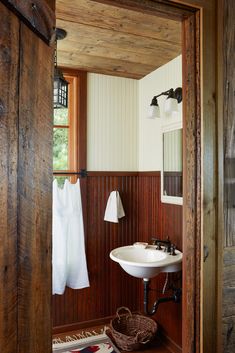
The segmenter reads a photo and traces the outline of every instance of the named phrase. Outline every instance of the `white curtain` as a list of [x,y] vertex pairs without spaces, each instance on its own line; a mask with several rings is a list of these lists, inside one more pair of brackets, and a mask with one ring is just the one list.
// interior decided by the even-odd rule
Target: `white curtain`
[[53,230],[52,271],[53,294],[63,294],[66,286],[75,289],[89,287],[89,282],[86,259],[84,239],[84,230],[82,209],[80,185],[80,179],[77,180],[76,184],[71,184],[66,178],[63,190],[58,186],[56,178],[53,183]]

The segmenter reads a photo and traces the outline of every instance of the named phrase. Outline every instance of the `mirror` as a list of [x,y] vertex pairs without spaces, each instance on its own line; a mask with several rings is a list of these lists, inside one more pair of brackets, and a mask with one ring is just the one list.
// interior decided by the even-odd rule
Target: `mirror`
[[183,204],[183,169],[182,146],[183,141],[182,124],[178,123],[173,125],[163,128],[162,136],[163,150],[163,157],[161,177],[161,198],[162,202],[176,204]]

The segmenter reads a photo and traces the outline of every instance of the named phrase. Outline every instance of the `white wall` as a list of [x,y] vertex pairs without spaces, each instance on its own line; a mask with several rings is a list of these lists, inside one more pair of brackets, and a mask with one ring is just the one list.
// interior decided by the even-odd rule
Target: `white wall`
[[139,171],[156,171],[161,170],[162,160],[162,128],[163,124],[167,124],[172,121],[176,121],[182,119],[182,104],[179,104],[179,113],[177,113],[173,116],[169,117],[164,114],[164,102],[166,98],[165,96],[159,97],[158,101],[162,115],[160,119],[149,119],[147,118],[149,106],[153,97],[158,94],[171,88],[182,87],[182,57],[178,55],[178,57],[151,73],[139,81],[139,160]]
[[[136,80],[90,73],[88,76],[88,125],[87,166],[88,170],[93,171],[156,171],[161,170],[162,160],[162,125],[172,120],[175,122],[182,117],[182,104],[179,105],[179,113],[171,118],[162,115],[161,119],[147,119],[148,109],[153,96],[171,88],[182,87],[182,58],[180,56],[140,80]],[[163,111],[163,103],[166,97],[159,97],[159,103],[162,113]]]
[[88,123],[87,168],[91,171],[137,171],[138,165],[138,81],[133,79],[129,79],[104,75],[90,73],[88,76]]

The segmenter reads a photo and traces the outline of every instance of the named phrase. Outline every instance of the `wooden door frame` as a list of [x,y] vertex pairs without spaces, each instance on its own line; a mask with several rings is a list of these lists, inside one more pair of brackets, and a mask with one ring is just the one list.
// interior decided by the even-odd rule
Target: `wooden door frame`
[[[184,70],[183,74],[184,118],[184,165],[183,250],[184,254],[183,267],[183,353],[189,353],[202,352],[211,353],[216,351],[216,321],[217,317],[216,310],[216,288],[217,233],[216,229],[217,215],[217,160],[216,137],[216,66],[216,0],[207,1],[203,0],[120,0],[92,0],[103,3],[118,6],[148,14],[165,17],[182,21],[183,31],[183,64]],[[208,257],[203,262],[203,247],[207,247]]]

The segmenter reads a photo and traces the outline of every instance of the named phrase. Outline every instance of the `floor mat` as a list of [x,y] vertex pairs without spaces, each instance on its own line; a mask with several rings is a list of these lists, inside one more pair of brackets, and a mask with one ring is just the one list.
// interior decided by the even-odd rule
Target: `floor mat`
[[95,335],[88,337],[79,339],[75,339],[70,341],[59,343],[54,343],[53,346],[53,353],[71,353],[75,352],[88,353],[119,353],[119,350],[117,348],[110,339],[105,333],[99,335]]
[[101,325],[102,326],[98,327],[87,329],[78,330],[70,332],[66,334],[62,334],[54,335],[53,338],[52,343],[55,344],[59,343],[70,342],[76,340],[85,339],[94,336],[100,335],[105,333],[105,331],[110,327]]

